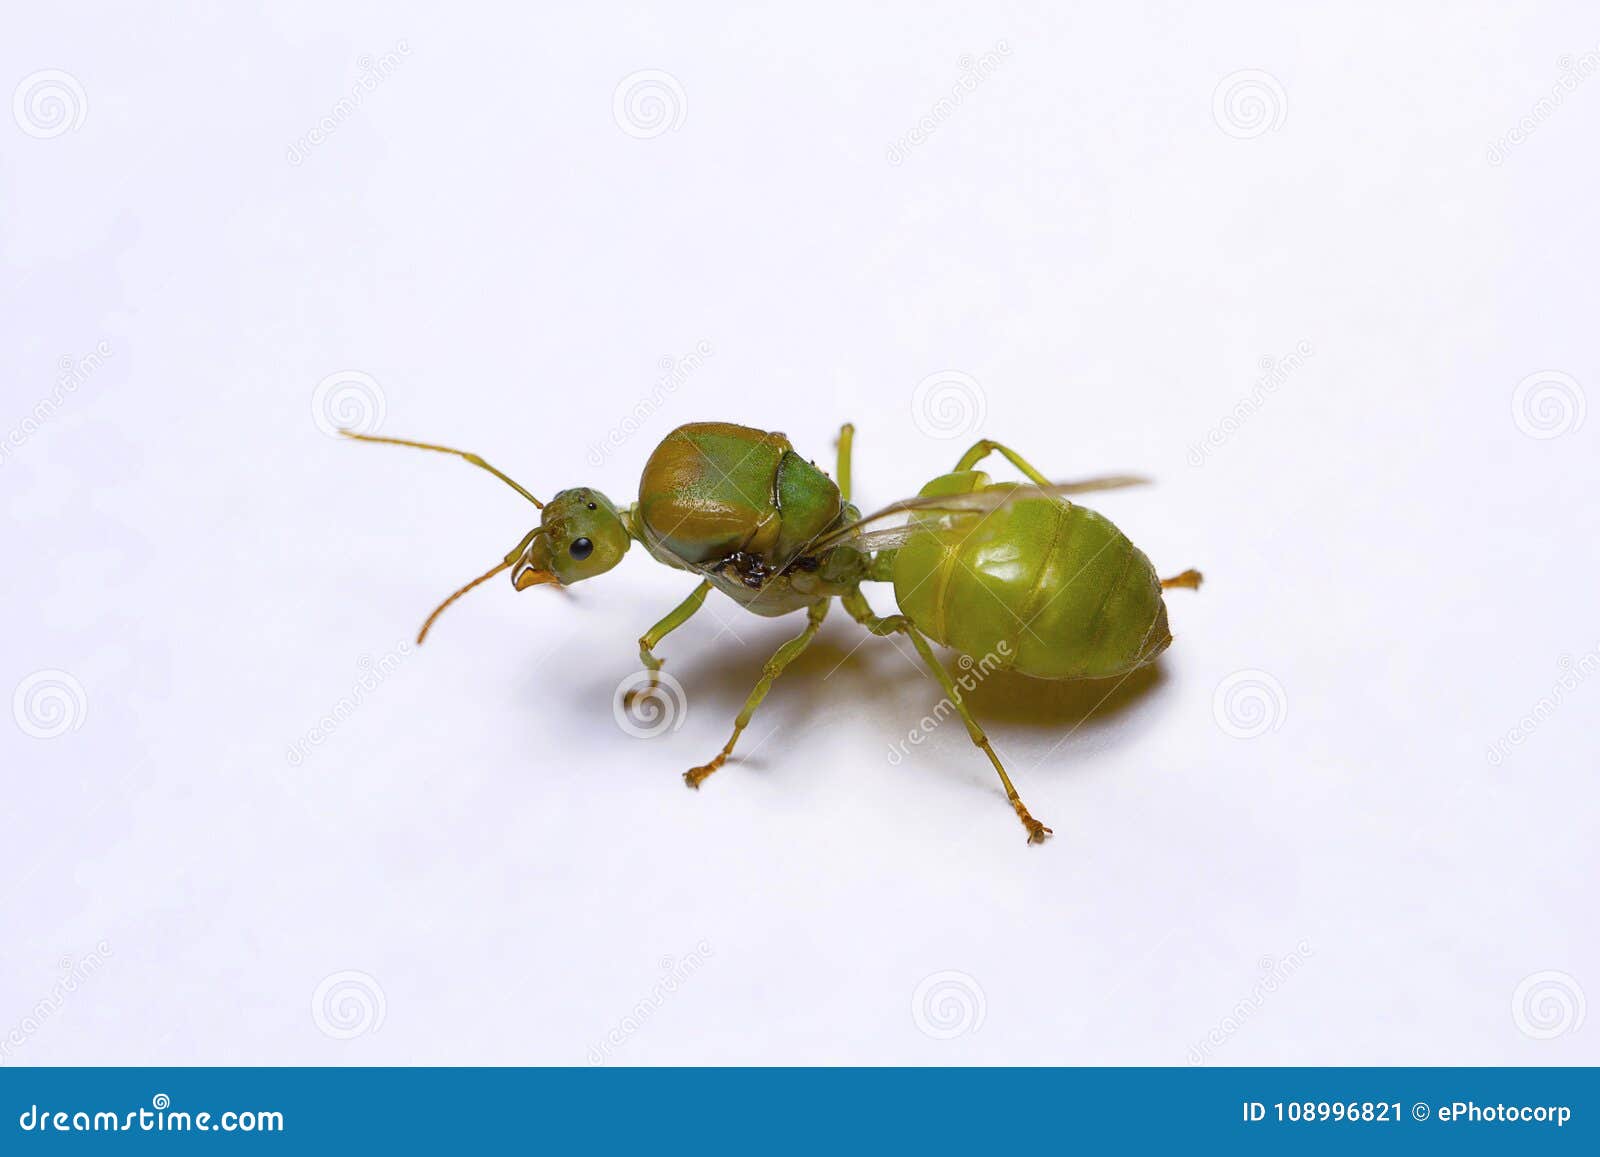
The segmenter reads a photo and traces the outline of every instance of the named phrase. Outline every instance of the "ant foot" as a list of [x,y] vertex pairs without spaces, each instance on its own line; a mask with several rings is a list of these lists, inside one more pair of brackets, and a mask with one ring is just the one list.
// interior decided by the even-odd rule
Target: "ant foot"
[[726,754],[720,754],[707,764],[695,767],[684,773],[683,778],[688,787],[698,789],[703,781],[721,767],[726,758]]

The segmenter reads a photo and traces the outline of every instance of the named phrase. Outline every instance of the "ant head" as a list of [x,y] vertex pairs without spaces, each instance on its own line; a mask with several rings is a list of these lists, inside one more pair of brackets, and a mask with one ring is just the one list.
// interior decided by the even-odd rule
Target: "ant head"
[[632,541],[622,515],[605,495],[586,487],[560,491],[543,507],[540,525],[520,547],[512,569],[512,583],[519,591],[545,582],[566,586],[611,570],[622,559]]
[[531,492],[477,455],[445,446],[341,429],[343,435],[361,441],[392,444],[453,455],[491,473],[541,510],[541,521],[504,558],[502,562],[454,592],[430,614],[417,635],[421,644],[439,615],[460,597],[508,568],[518,591],[546,582],[565,586],[612,569],[626,553],[631,540],[625,516],[602,494],[586,487],[560,491],[549,504],[540,502]]

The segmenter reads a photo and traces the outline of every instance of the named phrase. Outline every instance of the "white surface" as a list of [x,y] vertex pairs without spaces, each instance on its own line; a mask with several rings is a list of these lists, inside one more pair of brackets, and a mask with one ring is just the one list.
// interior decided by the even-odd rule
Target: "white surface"
[[[0,898],[0,1033],[20,1025],[69,964],[106,945],[105,964],[6,1053],[5,1062],[584,1062],[662,977],[662,958],[704,960],[606,1059],[669,1062],[1180,1063],[1218,1025],[1213,1062],[1600,1063],[1600,1025],[1577,1023],[1577,998],[1600,998],[1594,910],[1598,677],[1584,681],[1497,767],[1487,751],[1599,645],[1596,419],[1546,439],[1513,420],[1513,391],[1528,374],[1560,370],[1596,399],[1598,77],[1589,76],[1491,165],[1490,151],[1600,38],[1590,5],[1353,5],[1315,16],[1268,4],[1047,12],[989,4],[703,14],[595,5],[446,11],[419,4],[79,14],[31,4],[6,22],[0,81],[64,69],[88,102],[78,127],[49,138],[0,119],[4,427],[12,431],[53,388],[60,358],[112,353],[2,464],[5,690],[43,669],[70,672],[86,695],[76,729],[48,740],[0,727],[9,815]],[[477,590],[297,768],[285,754],[451,588],[491,564],[531,525],[532,511],[488,476],[447,458],[327,438],[311,415],[316,383],[346,369],[372,375],[387,405],[382,431],[476,449],[540,494],[588,482],[626,503],[651,446],[678,422],[722,418],[780,430],[829,468],[837,423],[857,422],[857,498],[867,506],[910,494],[982,433],[1010,441],[1055,477],[1139,469],[1161,484],[1097,502],[1166,571],[1202,567],[1206,589],[1169,598],[1176,639],[1159,672],[1082,723],[1087,694],[996,679],[973,697],[1052,844],[1029,849],[983,758],[952,723],[894,767],[887,752],[939,698],[933,683],[838,612],[761,709],[738,760],[694,795],[677,776],[715,752],[764,658],[800,621],[756,621],[719,598],[661,649],[689,699],[680,731],[642,742],[613,724],[611,690],[636,668],[635,638],[689,587],[642,554],[574,592]],[[685,96],[678,127],[641,140],[613,119],[618,82],[646,68],[671,72]],[[933,438],[912,407],[918,381],[946,369],[972,375],[987,409],[979,428]],[[1282,121],[1253,137],[1212,108],[1222,78],[1253,68],[1282,89]],[[1241,740],[1218,724],[1213,696],[1242,669],[1280,683],[1264,735]],[[939,971],[963,972],[983,997],[949,1040],[919,1030],[913,994]],[[677,358],[706,341],[714,352],[598,469],[585,459]],[[1191,450],[1301,341],[1314,352],[1196,467]],[[885,154],[1001,40],[1010,52],[897,166]],[[387,51],[399,65],[294,166],[287,154]],[[366,1001],[311,1008],[341,971],[365,973]],[[1233,1031],[1223,1021],[1289,953],[1303,954]],[[1513,1014],[1519,983],[1550,970],[1557,989]]]

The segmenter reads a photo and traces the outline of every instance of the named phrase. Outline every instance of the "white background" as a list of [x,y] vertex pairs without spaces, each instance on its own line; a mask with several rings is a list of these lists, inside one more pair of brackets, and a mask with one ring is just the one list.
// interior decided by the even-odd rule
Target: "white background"
[[[577,5],[19,8],[0,43],[0,88],[50,69],[67,108],[0,111],[3,690],[25,689],[0,737],[7,814],[0,886],[0,1030],[5,1063],[1162,1063],[1600,1063],[1600,937],[1596,937],[1597,469],[1597,220],[1600,75],[1534,111],[1600,44],[1592,4],[1343,4],[1318,16],[1266,3],[1214,6],[768,5],[755,12]],[[352,370],[376,381],[384,432],[475,449],[540,494],[589,483],[628,503],[650,448],[677,423],[716,418],[780,430],[830,470],[837,424],[857,422],[857,499],[865,508],[910,494],[984,434],[1012,442],[1055,478],[1137,469],[1160,484],[1096,502],[1167,572],[1202,567],[1207,587],[1168,598],[1176,641],[1158,668],[1115,693],[994,678],[971,697],[1052,843],[1032,848],[960,726],[942,726],[897,766],[888,755],[940,696],[908,658],[837,613],[759,712],[739,758],[693,794],[678,774],[716,751],[764,659],[800,622],[747,617],[720,596],[661,649],[687,697],[678,731],[640,741],[613,722],[611,691],[636,669],[635,638],[691,585],[635,550],[618,570],[569,592],[491,584],[465,599],[296,765],[287,756],[446,592],[499,559],[536,517],[514,493],[457,460],[327,437],[317,383]],[[621,81],[661,69],[666,123],[613,107]],[[918,382],[947,370],[972,378],[942,411],[913,402]],[[713,353],[665,394],[660,365],[703,344]],[[654,410],[595,467],[591,451],[650,397]],[[39,1018],[36,1006],[92,953],[104,963]],[[339,387],[341,416],[373,425],[377,407]],[[109,352],[63,396],[57,380],[103,344]],[[1313,351],[1264,393],[1261,365]],[[963,57],[999,61],[965,92]],[[1217,97],[1245,69],[1243,104]],[[942,971],[955,986],[914,1007]]]

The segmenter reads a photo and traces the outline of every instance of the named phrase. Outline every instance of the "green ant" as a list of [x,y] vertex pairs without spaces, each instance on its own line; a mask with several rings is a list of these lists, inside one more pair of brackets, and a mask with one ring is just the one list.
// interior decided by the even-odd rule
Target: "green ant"
[[[769,617],[805,610],[807,626],[770,656],[720,752],[683,776],[695,788],[724,764],[776,679],[814,640],[835,597],[850,616],[876,636],[906,635],[994,767],[1031,844],[1052,833],[1031,815],[947,669],[934,654],[932,641],[1035,678],[1061,680],[1121,677],[1152,662],[1171,642],[1163,590],[1200,586],[1197,570],[1160,580],[1147,557],[1108,519],[1064,496],[1140,484],[1144,479],[1115,475],[1056,485],[1004,444],[981,439],[917,496],[864,517],[849,503],[853,426],[841,427],[836,481],[794,451],[786,436],[723,422],[681,425],[659,444],[644,467],[636,503],[622,509],[591,487],[562,490],[547,504],[475,454],[421,442],[341,431],[351,438],[454,454],[492,473],[541,509],[541,521],[496,566],[449,596],[423,623],[419,645],[441,612],[474,587],[509,569],[516,590],[547,583],[570,585],[613,569],[636,540],[658,561],[700,578],[690,595],[639,638],[641,660],[654,685],[663,662],[653,652],[663,639],[693,616],[714,587],[752,613]],[[879,616],[860,591],[864,582],[892,582],[900,614]],[[976,464],[997,452],[1025,476],[1030,484],[995,484]]]

